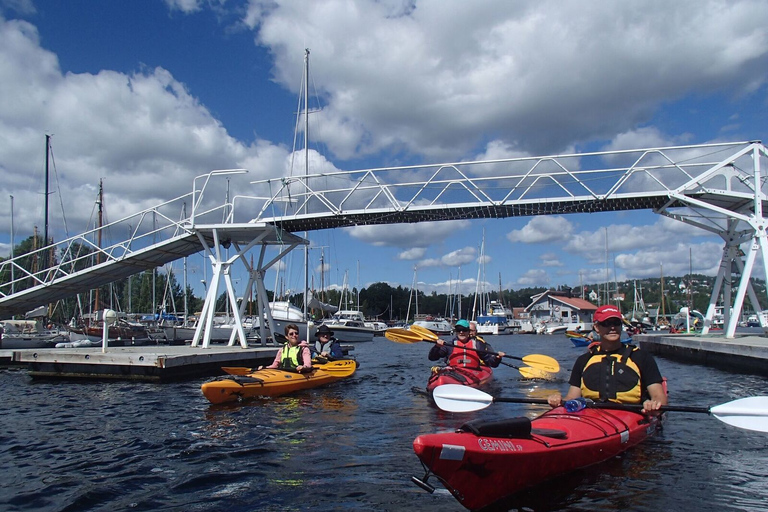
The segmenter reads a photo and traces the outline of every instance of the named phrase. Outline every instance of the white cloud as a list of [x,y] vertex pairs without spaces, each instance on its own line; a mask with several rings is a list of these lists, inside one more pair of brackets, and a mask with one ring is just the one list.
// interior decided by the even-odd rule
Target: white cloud
[[533,154],[560,152],[575,142],[609,138],[616,133],[627,133],[650,120],[658,107],[682,96],[728,89],[748,94],[765,82],[764,65],[768,51],[768,35],[762,22],[768,15],[768,4],[754,0],[735,2],[654,2],[640,6],[624,2],[596,2],[565,4],[551,0],[527,4],[511,2],[468,3],[460,1],[422,0],[417,3],[358,1],[330,0],[307,3],[251,1],[244,22],[257,31],[258,42],[272,49],[276,60],[276,81],[296,89],[305,45],[312,49],[314,76],[328,103],[322,114],[325,130],[320,135],[335,154],[342,157],[371,153],[387,147],[401,148],[436,161],[462,156],[491,132],[486,153],[522,151]]
[[540,256],[542,266],[547,267],[561,267],[564,265],[560,259],[556,254],[552,253],[547,253]]
[[433,244],[438,243],[448,236],[458,231],[467,229],[471,224],[468,220],[456,221],[426,222],[396,225],[397,227],[378,225],[358,226],[347,229],[353,237],[376,246],[388,246],[408,248],[421,247],[427,247]]
[[548,286],[550,282],[550,279],[546,271],[539,269],[532,269],[527,271],[515,281],[516,286],[521,288],[530,287]]
[[403,260],[411,261],[412,260],[416,260],[422,258],[426,252],[426,247],[415,247],[410,249],[403,251],[398,254],[398,259]]
[[178,10],[188,14],[200,11],[202,7],[202,0],[164,0],[169,9],[174,10]]
[[547,243],[555,241],[560,241],[568,239],[574,226],[571,222],[564,217],[560,216],[542,216],[532,218],[522,229],[509,232],[507,237],[511,243]]
[[417,265],[418,268],[434,267],[460,267],[470,263],[474,263],[477,259],[477,250],[473,247],[464,247],[464,248],[453,251],[438,258],[430,258],[419,261]]
[[[165,69],[155,68],[129,75],[104,70],[96,74],[61,73],[56,55],[42,48],[36,28],[25,21],[0,19],[0,121],[0,138],[7,142],[0,146],[0,194],[13,193],[18,204],[34,206],[16,211],[18,232],[31,232],[33,224],[40,225],[42,205],[39,197],[43,181],[43,133],[53,133],[52,144],[53,150],[52,189],[62,193],[71,230],[78,232],[85,229],[96,199],[99,179],[104,178],[105,207],[112,221],[188,192],[193,177],[217,169],[251,165],[254,170],[247,179],[258,179],[260,173],[284,172],[286,152],[260,140],[248,147],[230,137],[225,129],[195,97]],[[224,196],[222,180],[207,198],[220,203]],[[53,197],[51,202],[57,220],[61,218],[57,198]]]

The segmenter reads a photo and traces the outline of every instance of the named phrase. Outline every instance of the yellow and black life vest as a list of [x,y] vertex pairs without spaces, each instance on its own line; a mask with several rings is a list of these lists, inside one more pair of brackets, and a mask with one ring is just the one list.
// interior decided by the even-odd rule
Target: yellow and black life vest
[[606,354],[597,347],[591,350],[593,355],[589,358],[582,371],[581,386],[582,397],[598,401],[609,401],[623,403],[640,403],[642,399],[641,379],[640,370],[636,363],[630,359],[630,354],[639,348],[628,344],[623,351]]
[[303,347],[299,345],[294,347],[288,343],[283,346],[280,364],[280,369],[287,370],[296,370],[296,368],[302,364],[299,359]]

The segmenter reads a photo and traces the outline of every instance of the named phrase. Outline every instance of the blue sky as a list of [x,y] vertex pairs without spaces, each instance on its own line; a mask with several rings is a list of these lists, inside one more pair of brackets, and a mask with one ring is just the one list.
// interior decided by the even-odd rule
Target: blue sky
[[[232,186],[245,191],[249,181],[288,174],[305,48],[311,48],[311,87],[323,111],[311,116],[313,165],[346,170],[462,160],[740,140],[767,140],[768,4],[762,1],[531,2],[487,1],[356,1],[134,0],[130,2],[0,0],[0,211],[0,254],[8,255],[10,236],[10,195],[14,195],[14,224],[17,243],[41,224],[45,133],[53,134],[57,193],[51,198],[55,238],[64,239],[63,209],[70,235],[84,230],[91,221],[99,178],[104,178],[107,210],[112,220],[190,191],[193,177],[217,168],[249,168],[248,177]],[[313,246],[322,247],[328,267],[325,281],[339,286],[346,272],[351,285],[380,281],[410,286],[417,266],[420,290],[445,292],[460,273],[464,293],[475,291],[481,239],[485,231],[486,286],[512,288],[596,282],[605,276],[604,235],[609,234],[610,271],[619,279],[657,277],[663,263],[665,275],[716,272],[722,244],[718,239],[647,212],[614,213],[346,229],[311,233]],[[192,281],[201,292],[202,258],[192,257]],[[285,280],[287,289],[299,287],[295,260]],[[312,249],[313,267],[319,266],[319,249]]]

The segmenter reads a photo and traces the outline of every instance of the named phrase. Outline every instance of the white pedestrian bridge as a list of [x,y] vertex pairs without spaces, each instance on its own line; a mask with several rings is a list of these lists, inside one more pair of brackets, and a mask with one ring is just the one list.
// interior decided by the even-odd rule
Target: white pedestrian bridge
[[[764,271],[757,277],[768,278],[766,224],[763,211],[766,206],[766,174],[768,153],[761,141],[710,144],[381,168],[283,177],[252,182],[251,189],[220,204],[205,195],[211,181],[243,170],[214,171],[196,178],[188,194],[104,226],[0,263],[0,319],[88,290],[204,250],[214,268],[205,303],[211,316],[219,282],[223,278],[231,304],[237,304],[229,272],[231,265],[243,264],[248,270],[260,304],[265,304],[264,271],[295,247],[307,243],[297,232],[363,225],[598,212],[646,209],[719,235],[724,243],[721,264],[706,316],[705,333],[709,328],[716,303],[732,304],[733,315],[726,306],[726,337],[733,337],[744,300],[750,300],[755,311],[763,310],[749,280],[759,260]],[[258,247],[258,264],[251,265],[244,254]],[[130,233],[118,240],[106,243],[108,233]],[[265,251],[270,245],[279,247],[277,257]]]

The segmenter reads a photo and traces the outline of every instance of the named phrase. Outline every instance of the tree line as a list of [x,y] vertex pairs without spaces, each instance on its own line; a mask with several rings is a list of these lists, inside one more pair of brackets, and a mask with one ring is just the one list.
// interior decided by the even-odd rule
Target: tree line
[[[191,314],[201,310],[205,298],[196,296],[188,284],[185,291],[175,274],[151,269],[122,280],[58,302],[53,309],[52,320],[64,323],[75,317],[104,307],[130,313],[155,313],[162,312],[180,314],[184,312],[185,294],[187,311]],[[401,286],[394,287],[384,282],[377,282],[359,290],[354,288],[343,296],[340,290],[315,291],[314,295],[324,302],[347,309],[360,309],[368,318],[394,322],[412,320],[418,309],[418,313],[449,318],[471,318],[479,306],[473,294],[457,296],[433,292],[429,294]],[[663,289],[661,279],[644,279],[612,283],[609,291],[612,305],[618,303],[623,312],[632,311],[635,300],[635,290],[639,291],[647,308],[660,308],[663,290],[665,314],[676,314],[683,305],[706,312],[715,277],[698,274],[690,274],[685,276],[664,278]],[[90,247],[74,246],[69,254],[51,255],[50,261],[42,261],[33,254],[39,241],[35,235],[14,246],[14,255],[20,256],[19,265],[32,271],[38,271],[75,258],[74,253],[80,258],[69,271],[77,271],[89,265],[87,255],[97,256]],[[487,293],[486,300],[499,301],[509,308],[521,308],[530,305],[532,297],[545,291],[547,287],[528,287],[517,290],[509,289]],[[572,288],[564,284],[552,289],[567,295],[589,299],[590,292],[605,292],[601,283]],[[10,269],[4,269],[0,276],[0,289],[9,294]],[[752,283],[758,296],[764,296],[766,289],[764,280],[753,279]],[[216,311],[225,312],[228,308],[225,292],[217,298]],[[19,291],[35,285],[32,279],[28,278],[15,283],[14,290]],[[285,298],[298,307],[303,308],[303,294],[299,293]],[[247,302],[245,309],[246,314],[253,314],[257,308],[252,298],[244,298]],[[269,301],[274,299],[274,293],[267,291]],[[620,300],[614,300],[615,295],[624,297]],[[318,318],[321,312],[312,312]],[[751,306],[746,302],[745,310]],[[342,304],[342,298],[349,299]]]

